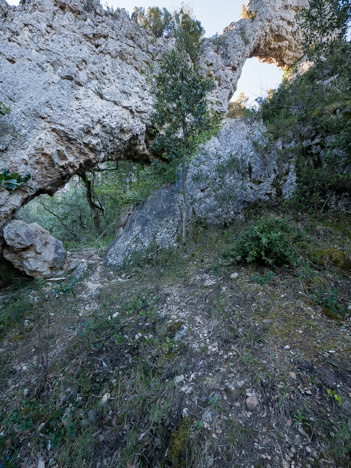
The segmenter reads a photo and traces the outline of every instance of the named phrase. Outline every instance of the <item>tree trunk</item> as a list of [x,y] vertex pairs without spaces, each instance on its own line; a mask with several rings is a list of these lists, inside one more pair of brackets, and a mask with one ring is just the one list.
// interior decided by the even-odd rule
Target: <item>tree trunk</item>
[[183,210],[182,217],[182,242],[185,246],[187,239],[187,222],[188,224],[187,215],[187,188],[186,184],[187,176],[187,166],[188,160],[187,162],[188,146],[188,136],[185,117],[182,122],[183,138],[183,145],[182,168],[182,187],[183,203],[182,212]]
[[182,212],[182,242],[184,246],[186,244],[187,236],[187,188],[186,184],[187,174],[187,165],[185,159],[185,155],[182,160],[182,193],[183,197]]
[[87,177],[85,173],[84,174],[80,174],[80,176],[86,188],[86,195],[88,204],[92,215],[94,226],[98,234],[101,235],[103,231],[100,220],[99,210],[102,211],[102,209],[96,205],[93,201],[93,195],[92,184],[91,182]]

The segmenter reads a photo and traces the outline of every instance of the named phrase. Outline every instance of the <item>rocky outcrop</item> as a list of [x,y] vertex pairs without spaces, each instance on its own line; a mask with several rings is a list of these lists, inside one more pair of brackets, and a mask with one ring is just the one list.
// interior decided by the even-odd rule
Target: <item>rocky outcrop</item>
[[66,254],[62,242],[56,239],[47,231],[36,223],[28,224],[19,220],[13,220],[4,229],[4,233],[5,247],[3,251],[4,257],[19,270],[34,278],[45,278],[54,276],[60,272],[66,259]]
[[[188,212],[190,222],[199,221],[208,225],[224,225],[231,222],[241,214],[244,208],[257,201],[267,201],[289,197],[295,188],[294,164],[278,164],[279,159],[274,150],[269,154],[263,154],[257,149],[265,143],[264,126],[259,122],[231,119],[226,122],[218,137],[214,137],[202,147],[201,151],[190,164],[187,180],[187,188],[189,201]],[[163,187],[132,213],[126,225],[117,236],[106,255],[106,262],[109,267],[119,268],[137,256],[143,256],[149,250],[172,246],[176,245],[181,223],[181,214],[182,198],[180,190],[180,182],[170,187]]]
[[110,247],[106,258],[106,262],[109,267],[121,268],[128,261],[136,260],[139,257],[143,257],[147,251],[154,247],[156,249],[169,247],[175,244],[177,237],[181,214],[180,213],[180,204],[179,187],[174,186],[170,187],[164,187],[155,192],[146,202],[135,209],[132,213],[125,227],[121,229],[115,240]]
[[[11,194],[0,189],[0,228],[7,224],[22,205],[40,193],[53,193],[73,175],[106,160],[131,159],[149,159],[147,131],[153,109],[153,101],[149,91],[146,75],[162,56],[162,52],[173,45],[172,40],[157,39],[131,19],[123,9],[107,13],[97,1],[89,2],[82,0],[24,0],[19,7],[10,7],[4,0],[0,0],[0,66],[1,100],[13,110],[9,115],[0,117],[0,147],[1,167],[22,174],[31,173],[30,183]],[[229,100],[233,94],[246,58],[254,56],[283,66],[292,64],[301,54],[298,39],[293,35],[295,14],[308,0],[250,0],[247,7],[254,12],[255,20],[244,19],[232,24],[215,40],[203,40],[200,69],[207,75],[212,75],[217,85],[210,98],[217,110],[225,111]]]

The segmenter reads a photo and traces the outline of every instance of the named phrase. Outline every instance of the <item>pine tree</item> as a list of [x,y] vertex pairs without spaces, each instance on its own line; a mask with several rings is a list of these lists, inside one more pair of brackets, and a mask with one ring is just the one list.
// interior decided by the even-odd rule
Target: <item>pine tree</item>
[[187,231],[187,212],[188,206],[186,182],[189,160],[195,153],[200,143],[206,140],[218,126],[218,120],[209,110],[206,95],[214,86],[212,81],[201,77],[197,72],[187,54],[175,48],[164,55],[159,72],[154,81],[153,91],[156,99],[153,123],[156,133],[156,137],[151,148],[170,161],[175,161],[181,166],[182,182],[182,242],[186,243]]

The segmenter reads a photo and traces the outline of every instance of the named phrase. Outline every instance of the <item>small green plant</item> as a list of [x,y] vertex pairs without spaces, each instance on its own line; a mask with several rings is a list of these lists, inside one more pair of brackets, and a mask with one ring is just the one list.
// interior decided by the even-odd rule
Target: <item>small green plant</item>
[[262,285],[264,285],[269,282],[273,279],[275,275],[274,272],[270,271],[269,271],[261,275],[252,275],[250,280],[257,284]]
[[340,407],[341,406],[343,405],[343,401],[341,397],[339,396],[335,390],[328,389],[327,391],[327,395],[329,399],[334,399]]
[[312,297],[312,300],[316,303],[322,307],[324,314],[330,318],[335,319],[344,319],[347,312],[347,307],[340,299],[340,295],[337,289],[330,287],[326,287],[321,284],[316,292]]
[[75,295],[75,287],[77,282],[77,278],[73,278],[68,281],[67,281],[60,285],[57,285],[54,289],[56,295],[60,295],[61,294],[66,295],[70,295],[71,293],[74,297]]
[[299,238],[301,234],[293,231],[286,221],[275,217],[260,220],[257,224],[250,225],[239,237],[230,253],[235,261],[239,262],[250,263],[256,262],[271,266],[296,265],[297,261],[297,256],[293,246],[294,242]]
[[219,395],[215,395],[209,400],[209,404],[213,409],[218,410],[222,410],[223,408],[223,407],[220,396]]
[[17,173],[10,173],[8,169],[4,169],[0,175],[0,188],[2,188],[8,191],[8,192],[12,192],[17,189],[21,187],[27,182],[30,180],[31,176],[30,174],[27,174],[23,177],[21,176]]
[[310,423],[309,418],[305,413],[299,410],[298,409],[294,415],[295,422],[294,423],[295,426],[302,425],[306,427],[310,427]]
[[4,115],[3,116],[7,114],[11,111],[10,107],[9,107],[5,105],[0,101],[0,115]]

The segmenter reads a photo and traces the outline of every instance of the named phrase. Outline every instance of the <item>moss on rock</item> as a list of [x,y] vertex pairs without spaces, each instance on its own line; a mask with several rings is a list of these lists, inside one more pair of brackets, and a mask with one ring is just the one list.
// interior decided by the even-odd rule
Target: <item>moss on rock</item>
[[314,251],[311,254],[313,261],[319,265],[323,266],[332,265],[344,271],[351,271],[351,260],[350,256],[341,250],[336,248],[331,248],[327,249],[322,249]]
[[187,466],[185,456],[184,456],[191,431],[191,422],[189,418],[184,418],[177,430],[172,433],[169,449],[168,456],[169,461],[171,464],[171,466],[179,468]]

